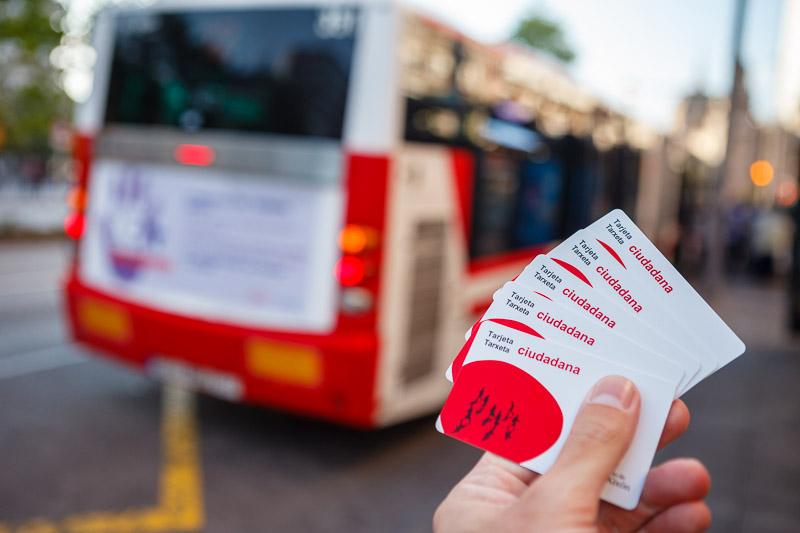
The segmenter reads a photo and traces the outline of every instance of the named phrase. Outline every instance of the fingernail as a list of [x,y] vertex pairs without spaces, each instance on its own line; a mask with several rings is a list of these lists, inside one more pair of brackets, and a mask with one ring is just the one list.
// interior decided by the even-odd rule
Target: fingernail
[[599,381],[593,388],[588,396],[587,403],[606,405],[621,410],[626,411],[632,407],[635,399],[636,391],[634,384],[630,381],[620,376],[609,376]]

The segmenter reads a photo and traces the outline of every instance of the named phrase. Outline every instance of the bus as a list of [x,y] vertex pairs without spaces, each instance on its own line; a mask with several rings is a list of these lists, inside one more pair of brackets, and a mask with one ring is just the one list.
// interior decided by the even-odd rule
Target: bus
[[609,206],[634,202],[640,150],[625,139],[625,118],[606,109],[552,63],[521,47],[484,45],[404,5],[389,1],[271,0],[166,0],[104,10],[98,17],[93,36],[97,55],[92,96],[75,112],[75,182],[64,230],[75,242],[75,253],[63,286],[72,337],[95,352],[155,377],[232,401],[252,403],[362,428],[383,427],[435,411],[450,389],[443,373],[463,341],[463,334],[490,301],[493,293],[535,256]]

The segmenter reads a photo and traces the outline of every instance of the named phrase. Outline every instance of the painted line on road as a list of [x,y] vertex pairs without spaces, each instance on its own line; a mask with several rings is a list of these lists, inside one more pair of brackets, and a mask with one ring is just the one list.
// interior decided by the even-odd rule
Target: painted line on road
[[154,508],[125,510],[120,512],[95,512],[68,517],[59,522],[40,519],[31,520],[13,528],[0,522],[0,533],[154,533],[198,531],[202,528],[205,520],[196,413],[196,400],[193,393],[176,387],[165,386],[163,391],[161,433],[162,455],[159,479],[159,502]]
[[0,380],[18,377],[86,362],[88,359],[72,350],[72,345],[66,344],[59,345],[6,357],[0,359]]

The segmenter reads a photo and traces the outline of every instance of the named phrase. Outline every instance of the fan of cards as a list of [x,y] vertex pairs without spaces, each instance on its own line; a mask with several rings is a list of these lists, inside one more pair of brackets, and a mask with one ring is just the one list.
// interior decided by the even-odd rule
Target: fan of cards
[[445,434],[501,456],[541,474],[552,465],[566,439],[580,404],[593,385],[604,376],[621,375],[633,381],[641,393],[641,413],[636,433],[628,451],[604,489],[602,499],[627,509],[636,507],[672,401],[744,352],[744,344],[624,213],[616,209],[586,228],[572,235],[546,255],[539,255],[514,279],[495,292],[492,304],[466,334],[466,342],[446,373],[454,385],[437,422],[437,428]]

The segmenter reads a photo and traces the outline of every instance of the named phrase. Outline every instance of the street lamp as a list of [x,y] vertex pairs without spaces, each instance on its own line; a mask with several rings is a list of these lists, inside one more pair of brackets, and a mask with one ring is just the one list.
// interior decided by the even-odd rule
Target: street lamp
[[774,169],[771,163],[765,160],[757,160],[750,165],[750,178],[753,184],[757,187],[764,187],[770,184],[774,177]]

